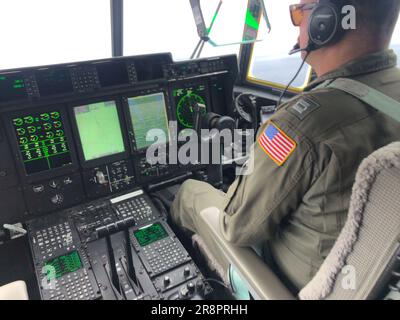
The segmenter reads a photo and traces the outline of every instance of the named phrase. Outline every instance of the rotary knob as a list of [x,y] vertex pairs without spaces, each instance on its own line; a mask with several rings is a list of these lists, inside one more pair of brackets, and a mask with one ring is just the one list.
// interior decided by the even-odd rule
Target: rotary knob
[[203,281],[198,281],[196,284],[197,292],[202,293],[204,292],[205,287]]
[[185,277],[189,277],[191,272],[190,268],[188,266],[184,268],[184,275]]
[[164,286],[167,287],[170,285],[171,281],[169,276],[165,276],[163,282],[164,282]]
[[63,195],[59,194],[57,194],[52,197],[51,198],[50,200],[52,204],[57,205],[61,205],[63,203],[64,199]]
[[195,289],[195,284],[192,282],[191,282],[187,284],[187,288],[190,294],[191,292],[191,294],[194,293]]

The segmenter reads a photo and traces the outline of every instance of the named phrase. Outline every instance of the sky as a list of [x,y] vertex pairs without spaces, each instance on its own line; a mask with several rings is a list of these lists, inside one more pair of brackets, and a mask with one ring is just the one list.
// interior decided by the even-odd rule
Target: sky
[[[0,38],[2,45],[0,52],[0,69],[105,58],[111,56],[110,0],[0,0]],[[124,27],[125,55],[131,55],[171,51],[175,59],[185,59],[189,57],[198,41],[196,29],[188,0],[125,0]],[[256,45],[255,55],[264,57],[285,56],[295,43],[298,30],[291,25],[287,7],[297,0],[265,0],[273,30],[268,35],[263,24],[260,30],[260,36],[264,41]],[[211,35],[212,39],[220,44],[240,40],[242,34],[244,17],[247,0],[225,0]],[[206,43],[203,56],[210,56],[239,52],[239,46],[226,46],[215,48]],[[206,22],[211,21],[212,15],[220,0],[201,0]],[[393,42],[400,44],[400,22],[394,36]]]

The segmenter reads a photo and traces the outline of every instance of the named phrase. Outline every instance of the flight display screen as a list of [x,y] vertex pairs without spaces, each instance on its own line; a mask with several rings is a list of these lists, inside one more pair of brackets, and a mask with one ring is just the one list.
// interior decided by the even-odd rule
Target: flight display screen
[[127,68],[125,62],[115,62],[112,64],[108,64],[106,63],[97,65],[97,70],[101,87],[107,87],[121,85],[129,83],[129,78]]
[[[136,147],[137,150],[145,149],[154,143],[160,144],[169,142],[169,134],[168,119],[166,109],[166,105],[164,93],[157,93],[149,95],[128,98],[129,111],[135,137]],[[154,131],[154,135],[152,135],[152,129],[159,129]],[[160,134],[160,129],[164,134]]]
[[25,86],[24,80],[17,75],[12,75],[0,74],[0,103],[3,102],[24,99],[28,98],[27,93]]
[[140,246],[144,247],[162,239],[168,237],[168,234],[164,227],[163,227],[161,223],[156,223],[146,227],[142,228],[134,232],[134,235],[138,242]]
[[180,129],[194,129],[194,107],[193,107],[196,103],[200,105],[200,114],[204,114],[208,112],[207,97],[207,87],[204,83],[182,88],[178,88],[173,90],[173,95],[176,107],[176,112],[178,123]]
[[35,75],[41,96],[47,96],[66,93],[73,92],[73,87],[71,78],[70,73],[68,69],[45,69],[41,70],[35,71]]
[[73,252],[60,256],[51,260],[45,263],[44,269],[46,273],[47,277],[49,281],[59,278],[66,274],[74,272],[82,268],[82,264],[81,260],[77,251],[73,251]]
[[139,82],[146,81],[152,81],[164,78],[163,64],[167,63],[163,57],[158,58],[152,57],[144,57],[135,59],[135,65],[137,76]]
[[75,107],[74,112],[85,160],[88,161],[105,157],[125,152],[125,148],[122,133],[116,102],[114,101],[105,101]]
[[12,119],[12,123],[14,128],[26,173],[29,175],[49,170],[66,166],[72,164],[69,145],[65,133],[64,125],[59,111],[46,112],[31,114],[25,116]]

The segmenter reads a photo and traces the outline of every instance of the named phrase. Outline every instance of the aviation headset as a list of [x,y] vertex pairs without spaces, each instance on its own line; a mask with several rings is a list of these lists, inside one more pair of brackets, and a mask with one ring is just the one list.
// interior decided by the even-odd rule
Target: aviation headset
[[345,32],[341,24],[343,15],[341,11],[346,2],[350,1],[340,0],[320,0],[318,4],[314,8],[310,16],[308,29],[309,39],[308,50],[312,51],[336,42],[340,40],[344,36]]
[[280,105],[282,99],[289,88],[300,72],[310,52],[339,41],[344,35],[346,30],[342,26],[342,9],[345,4],[350,2],[350,0],[321,0],[316,5],[310,14],[308,28],[309,42],[306,48],[301,48],[298,42],[289,53],[289,55],[302,51],[306,51],[307,55],[304,59],[298,71],[294,77],[289,83],[285,89],[281,94],[277,105]]

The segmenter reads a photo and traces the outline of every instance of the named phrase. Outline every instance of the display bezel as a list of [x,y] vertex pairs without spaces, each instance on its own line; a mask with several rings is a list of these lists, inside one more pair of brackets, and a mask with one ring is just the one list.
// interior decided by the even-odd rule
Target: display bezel
[[[112,163],[118,161],[127,159],[129,156],[129,145],[127,141],[125,122],[123,118],[123,114],[121,108],[121,102],[119,96],[104,96],[95,98],[76,101],[68,105],[68,109],[72,124],[72,128],[76,143],[79,160],[82,168],[87,169],[93,168],[102,165]],[[90,160],[85,160],[83,149],[78,127],[74,112],[74,108],[80,106],[102,102],[105,101],[115,101],[119,120],[120,124],[122,137],[125,151],[120,153],[96,159]]]
[[127,130],[129,138],[129,143],[133,154],[140,154],[146,151],[148,147],[141,148],[137,148],[135,134],[130,112],[129,104],[128,99],[145,96],[157,94],[163,94],[165,103],[165,110],[167,118],[167,122],[169,135],[168,143],[167,141],[166,146],[167,148],[171,141],[171,132],[169,132],[169,122],[173,119],[171,116],[171,108],[170,99],[167,88],[159,88],[150,90],[142,91],[136,91],[131,93],[125,94],[122,97],[123,108],[124,114],[126,121]]
[[[9,138],[12,143],[12,148],[15,158],[15,163],[21,177],[22,178],[29,183],[48,179],[57,176],[69,174],[77,171],[79,167],[78,160],[75,150],[75,141],[65,107],[63,104],[56,104],[43,106],[37,108],[25,109],[18,111],[9,112],[3,117],[3,121],[5,121],[5,127]],[[20,151],[17,137],[16,137],[12,120],[17,117],[23,117],[34,113],[51,112],[53,111],[59,111],[60,113],[68,144],[72,163],[63,167],[51,169],[44,171],[31,174],[27,173],[22,159],[22,155]]]

